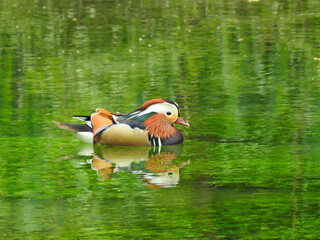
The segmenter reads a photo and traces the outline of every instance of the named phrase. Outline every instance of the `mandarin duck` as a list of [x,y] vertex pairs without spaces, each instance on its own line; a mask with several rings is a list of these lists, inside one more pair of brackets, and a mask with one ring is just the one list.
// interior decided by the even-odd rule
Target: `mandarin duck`
[[172,125],[175,124],[173,123],[188,126],[190,125],[180,117],[178,104],[170,100],[158,99],[153,99],[146,102],[137,109],[127,114],[112,113],[104,109],[96,109],[96,112],[89,116],[76,116],[72,117],[83,121],[87,124],[60,123],[54,122],[55,125],[62,129],[68,130],[74,133],[83,142],[98,144],[129,146],[158,146],[179,144],[183,142],[183,137],[180,131]]

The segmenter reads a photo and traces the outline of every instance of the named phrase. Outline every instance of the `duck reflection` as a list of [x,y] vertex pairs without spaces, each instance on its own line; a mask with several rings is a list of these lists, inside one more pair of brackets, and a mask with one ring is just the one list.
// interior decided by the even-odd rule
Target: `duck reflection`
[[101,180],[108,179],[111,175],[119,171],[128,171],[133,174],[137,174],[144,181],[148,187],[154,188],[159,187],[174,187],[179,183],[180,168],[188,164],[189,161],[178,164],[173,163],[173,160],[179,156],[182,150],[182,145],[176,145],[164,147],[160,151],[153,149],[141,147],[134,148],[132,147],[112,147],[97,145],[94,148],[94,155],[91,164],[92,169],[96,170]]

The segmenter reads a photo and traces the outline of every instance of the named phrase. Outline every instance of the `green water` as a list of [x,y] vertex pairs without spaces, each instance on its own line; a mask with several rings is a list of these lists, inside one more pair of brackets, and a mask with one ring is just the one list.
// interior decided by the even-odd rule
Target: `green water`
[[[0,6],[0,239],[320,239],[320,4],[318,0],[272,0],[250,1],[241,0],[157,1],[105,1],[101,0],[57,1],[2,0]],[[147,100],[159,97],[176,101],[180,105],[181,116],[191,124],[189,128],[178,126],[185,138],[184,145],[165,148],[160,152],[156,149],[140,147],[102,147],[82,144],[70,134],[55,127],[51,121],[78,121],[68,118],[73,115],[88,115],[101,106],[111,111],[130,112]]]

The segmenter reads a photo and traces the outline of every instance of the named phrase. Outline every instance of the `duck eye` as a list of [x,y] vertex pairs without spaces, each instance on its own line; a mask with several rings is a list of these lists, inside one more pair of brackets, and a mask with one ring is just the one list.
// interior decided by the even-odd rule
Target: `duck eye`
[[171,112],[169,112],[165,113],[169,116],[171,115]]

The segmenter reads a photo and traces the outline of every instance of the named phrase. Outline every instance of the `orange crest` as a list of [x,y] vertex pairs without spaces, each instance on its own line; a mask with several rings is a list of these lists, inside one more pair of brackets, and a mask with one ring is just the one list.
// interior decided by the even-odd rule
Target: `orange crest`
[[166,102],[166,100],[158,98],[159,99],[153,99],[146,102],[140,107],[139,106],[139,110],[144,110],[149,107],[149,106],[157,103],[161,103]]

